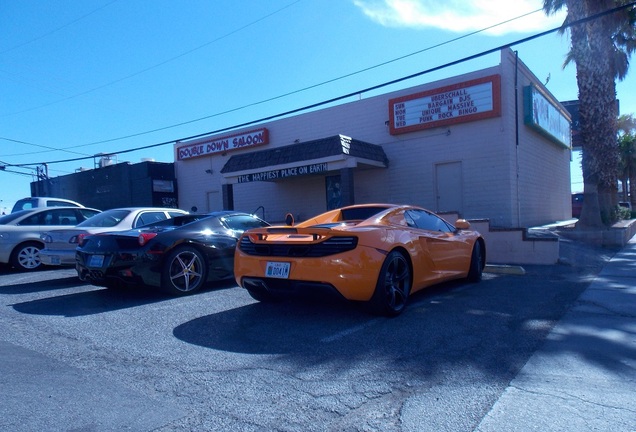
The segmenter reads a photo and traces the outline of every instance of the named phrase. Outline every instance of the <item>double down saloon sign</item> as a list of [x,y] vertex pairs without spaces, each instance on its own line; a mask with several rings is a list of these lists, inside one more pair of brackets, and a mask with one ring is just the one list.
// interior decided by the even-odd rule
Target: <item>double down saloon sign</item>
[[390,134],[395,135],[424,129],[500,116],[501,112],[501,80],[498,74],[481,78],[389,100],[390,120]]

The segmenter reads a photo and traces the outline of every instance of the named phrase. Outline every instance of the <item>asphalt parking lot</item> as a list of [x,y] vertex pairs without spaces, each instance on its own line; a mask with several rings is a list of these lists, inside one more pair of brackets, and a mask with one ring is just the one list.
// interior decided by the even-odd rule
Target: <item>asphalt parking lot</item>
[[0,268],[0,430],[173,431],[208,430],[266,431],[475,431],[532,355],[545,343],[547,336],[616,251],[563,242],[561,246],[562,263],[554,266],[526,266],[524,275],[486,273],[480,285],[463,282],[444,284],[412,297],[406,313],[394,319],[376,317],[349,303],[295,301],[276,304],[259,304],[233,283],[214,284],[194,296],[174,298],[148,290],[121,291],[104,289],[81,283],[70,268],[18,274]]

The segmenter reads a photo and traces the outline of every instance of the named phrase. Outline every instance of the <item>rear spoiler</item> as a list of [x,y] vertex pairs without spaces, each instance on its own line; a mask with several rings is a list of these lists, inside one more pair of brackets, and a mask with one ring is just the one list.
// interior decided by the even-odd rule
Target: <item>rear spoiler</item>
[[244,235],[255,236],[260,240],[266,239],[268,235],[282,235],[286,234],[290,235],[311,236],[315,240],[324,237],[326,233],[330,231],[330,228],[310,227],[297,227],[273,226],[275,227],[254,228],[245,232]]

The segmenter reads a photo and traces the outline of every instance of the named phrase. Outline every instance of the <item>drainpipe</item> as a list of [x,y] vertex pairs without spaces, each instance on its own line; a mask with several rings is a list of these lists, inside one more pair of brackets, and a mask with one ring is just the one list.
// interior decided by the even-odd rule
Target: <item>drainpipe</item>
[[516,180],[516,189],[517,211],[517,227],[520,228],[520,216],[521,210],[520,195],[520,191],[519,158],[519,124],[518,89],[518,51],[515,51],[515,82],[514,86],[515,92],[515,146]]

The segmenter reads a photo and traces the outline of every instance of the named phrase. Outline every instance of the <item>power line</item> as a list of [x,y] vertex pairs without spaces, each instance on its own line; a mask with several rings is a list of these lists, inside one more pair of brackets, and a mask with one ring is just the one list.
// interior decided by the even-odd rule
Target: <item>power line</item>
[[[0,161],[0,171],[5,172],[7,172],[13,174],[24,175],[28,176],[32,175],[31,173],[27,173],[8,169],[6,169],[7,166],[11,166],[12,165],[5,163],[7,162]],[[33,171],[33,167],[28,169],[32,169]]]
[[[76,152],[65,149],[60,149],[48,146],[42,145],[14,139],[4,137],[0,137],[0,139],[7,141],[16,143],[21,144],[29,145],[42,148],[47,149],[54,151],[58,151],[62,150],[68,152],[68,153],[72,153],[89,157],[93,157],[92,156],[86,153],[84,153]],[[4,155],[7,156],[14,156],[12,155]],[[23,152],[22,155],[24,154]]]
[[73,20],[39,36],[33,38],[19,44],[6,49],[2,51],[0,51],[0,55],[2,55],[9,52],[27,45],[44,38],[74,24],[103,9],[118,1],[119,0],[114,0],[83,15],[78,18]]
[[[364,93],[372,91],[408,80],[430,73],[453,66],[491,54],[516,45],[522,44],[558,31],[562,31],[573,26],[585,23],[615,12],[634,6],[636,2],[633,2],[571,22],[565,23],[561,26],[548,30],[475,54],[409,75],[360,90],[302,107],[243,123],[179,139],[166,141],[136,148],[109,153],[100,153],[101,157],[127,153],[176,143],[180,141],[186,141],[245,127],[287,116],[336,102]],[[63,163],[89,159],[96,156],[27,164],[8,164],[5,166],[24,166]]]
[[241,31],[262,21],[298,3],[303,0],[297,0],[262,17],[257,19],[223,35],[218,37],[213,40],[186,51],[141,70],[93,88],[52,102],[20,111],[7,114],[5,116],[25,113],[53,105],[86,95],[121,82],[137,76],[157,68],[192,53]]
[[457,41],[508,23],[543,10],[541,8],[536,10],[484,28],[449,40],[400,57],[396,58],[335,78],[273,97],[214,114],[164,127],[148,131],[111,139],[89,143],[83,145],[89,145],[102,144],[135,137],[173,128],[178,127],[227,114],[260,105],[313,89],[328,84],[366,72],[413,56]]
[[[372,70],[413,56],[460,40],[525,17],[538,12],[542,11],[542,9],[538,9],[507,20],[425,48],[354,72],[316,84],[299,89],[273,97],[210,115],[187,121],[151,130],[114,138],[66,147],[58,150],[65,151],[69,149],[107,143],[132,138],[182,126],[217,117],[284,98],[292,95],[297,94]],[[225,37],[264,19],[300,1],[300,0],[289,5],[245,26],[200,47],[186,52],[188,53],[221,39]],[[187,53],[184,53],[168,61],[181,57]],[[0,137],[0,139],[9,139]]]

